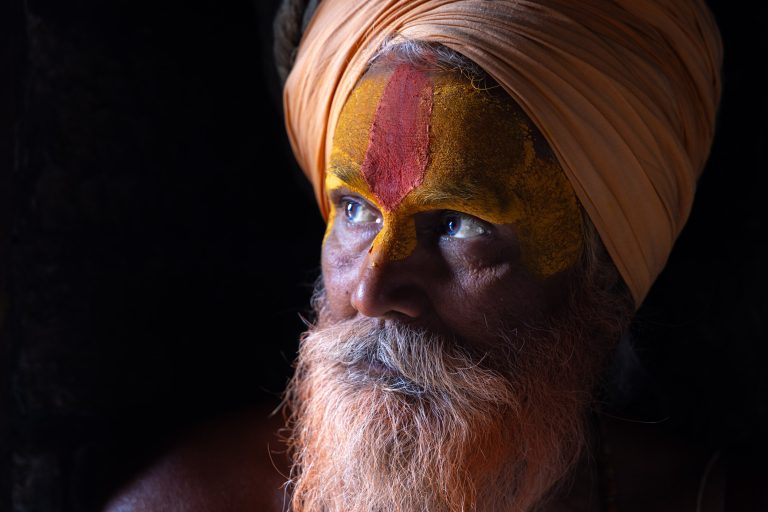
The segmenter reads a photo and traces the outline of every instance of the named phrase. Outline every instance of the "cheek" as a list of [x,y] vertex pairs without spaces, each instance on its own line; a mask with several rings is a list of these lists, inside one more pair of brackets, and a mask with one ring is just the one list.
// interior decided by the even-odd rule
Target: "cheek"
[[453,270],[450,285],[438,288],[440,296],[435,296],[435,302],[443,323],[458,335],[470,342],[481,345],[495,339],[501,331],[520,327],[549,310],[552,304],[548,296],[546,283],[522,267],[518,258],[510,258],[505,261],[500,256],[494,263],[472,264],[459,263],[456,259],[449,263]]
[[367,252],[380,230],[378,224],[351,225],[345,216],[344,211],[337,211],[336,207],[332,205],[330,209],[326,230],[323,240],[323,253],[327,245],[332,250],[334,265],[346,265],[351,258],[357,257],[361,254]]
[[338,320],[354,316],[355,311],[350,302],[350,297],[357,279],[359,267],[364,258],[369,243],[362,242],[339,231],[329,224],[328,230],[322,246],[321,257],[321,269],[330,313],[333,318]]
[[351,289],[351,281],[349,273],[349,265],[340,264],[338,256],[327,242],[323,247],[322,256],[322,270],[323,282],[327,299],[327,303],[331,317],[335,320],[342,319],[354,314],[351,307],[350,299]]

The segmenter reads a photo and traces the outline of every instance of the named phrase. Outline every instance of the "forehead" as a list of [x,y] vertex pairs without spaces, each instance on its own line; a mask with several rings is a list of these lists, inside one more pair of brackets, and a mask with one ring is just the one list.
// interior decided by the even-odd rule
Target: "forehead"
[[[347,100],[339,119],[334,137],[329,172],[357,190],[367,192],[378,205],[394,206],[376,195],[377,180],[389,186],[398,178],[371,170],[371,153],[383,146],[388,153],[411,153],[399,156],[406,171],[412,174],[405,182],[416,185],[400,194],[428,208],[463,207],[465,211],[494,222],[499,222],[502,207],[518,200],[515,196],[524,184],[520,181],[530,177],[529,169],[542,161],[555,162],[539,132],[510,97],[501,88],[483,88],[455,72],[414,70],[404,75],[395,67],[375,69],[366,74]],[[393,82],[399,79],[410,83],[392,95]],[[423,169],[414,169],[419,162],[419,146],[424,146]],[[475,203],[482,198],[481,212]]]
[[[328,191],[344,187],[363,196],[380,209],[384,218],[383,239],[395,238],[393,227],[407,225],[415,213],[432,210],[449,210],[467,213],[491,223],[512,225],[519,239],[526,264],[539,275],[548,276],[568,268],[579,255],[581,243],[581,225],[580,210],[573,188],[540,133],[509,95],[499,88],[482,88],[456,72],[426,72],[405,64],[397,68],[377,69],[367,74],[353,91],[342,111],[335,132],[326,183]],[[415,237],[412,229],[403,232]]]

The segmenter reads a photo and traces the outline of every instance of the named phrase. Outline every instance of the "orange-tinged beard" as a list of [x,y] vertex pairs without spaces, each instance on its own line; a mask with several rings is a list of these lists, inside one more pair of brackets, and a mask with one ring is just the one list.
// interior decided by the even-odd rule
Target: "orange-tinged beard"
[[488,332],[494,348],[481,354],[463,341],[398,324],[365,318],[334,323],[327,319],[321,295],[318,323],[303,336],[297,368],[287,395],[292,435],[289,443],[295,463],[291,477],[293,511],[341,512],[426,511],[531,511],[556,489],[579,459],[586,437],[586,416],[594,387],[604,362],[624,324],[610,308],[601,309],[592,302],[580,300],[565,314],[547,326],[509,332]]

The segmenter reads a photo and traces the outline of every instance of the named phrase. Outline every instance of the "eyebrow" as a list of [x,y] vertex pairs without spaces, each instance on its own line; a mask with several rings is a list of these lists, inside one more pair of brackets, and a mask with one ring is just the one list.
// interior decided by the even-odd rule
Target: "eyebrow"
[[364,179],[358,171],[349,165],[330,164],[328,172],[349,186],[350,188],[363,189],[367,188],[367,184]]
[[493,187],[489,187],[468,180],[459,182],[445,182],[434,186],[431,190],[421,189],[420,194],[420,198],[427,204],[432,204],[439,205],[447,201],[456,200],[471,202],[480,201],[493,204],[498,207],[504,205],[508,200],[509,190],[497,190]]
[[[483,181],[466,179],[461,181],[451,180],[446,180],[439,184],[435,184],[431,189],[417,188],[411,192],[418,194],[419,202],[424,206],[436,209],[443,209],[447,203],[454,201],[479,202],[485,203],[491,209],[504,209],[511,201],[520,200],[519,196],[514,192],[507,189],[498,189],[494,187],[488,187]],[[339,179],[352,191],[360,191],[369,189],[367,182],[357,169],[345,163],[330,163],[328,173]]]

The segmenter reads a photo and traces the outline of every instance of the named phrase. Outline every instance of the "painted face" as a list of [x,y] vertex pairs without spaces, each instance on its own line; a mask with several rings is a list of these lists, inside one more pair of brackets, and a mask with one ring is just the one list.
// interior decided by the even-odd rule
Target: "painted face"
[[383,64],[368,71],[345,104],[335,132],[326,183],[331,209],[322,251],[323,278],[331,317],[339,320],[359,316],[414,322],[434,332],[452,333],[469,344],[484,344],[498,332],[557,315],[568,295],[581,249],[582,230],[580,209],[571,186],[537,130],[503,90],[481,90],[455,72],[425,72],[408,65]]
[[[441,212],[444,229],[456,238],[484,237],[491,225],[511,225],[518,239],[521,261],[532,274],[545,279],[568,269],[576,262],[581,250],[582,230],[579,206],[572,187],[538,131],[509,96],[499,90],[482,90],[456,73],[428,72],[401,63],[393,69],[369,73],[354,90],[342,111],[335,133],[325,187],[332,200],[326,239],[340,217],[347,222],[376,224],[379,228],[369,248],[369,257],[373,265],[404,259],[414,251],[418,240],[417,217],[424,212]],[[363,200],[338,203],[333,197],[347,192]]]

